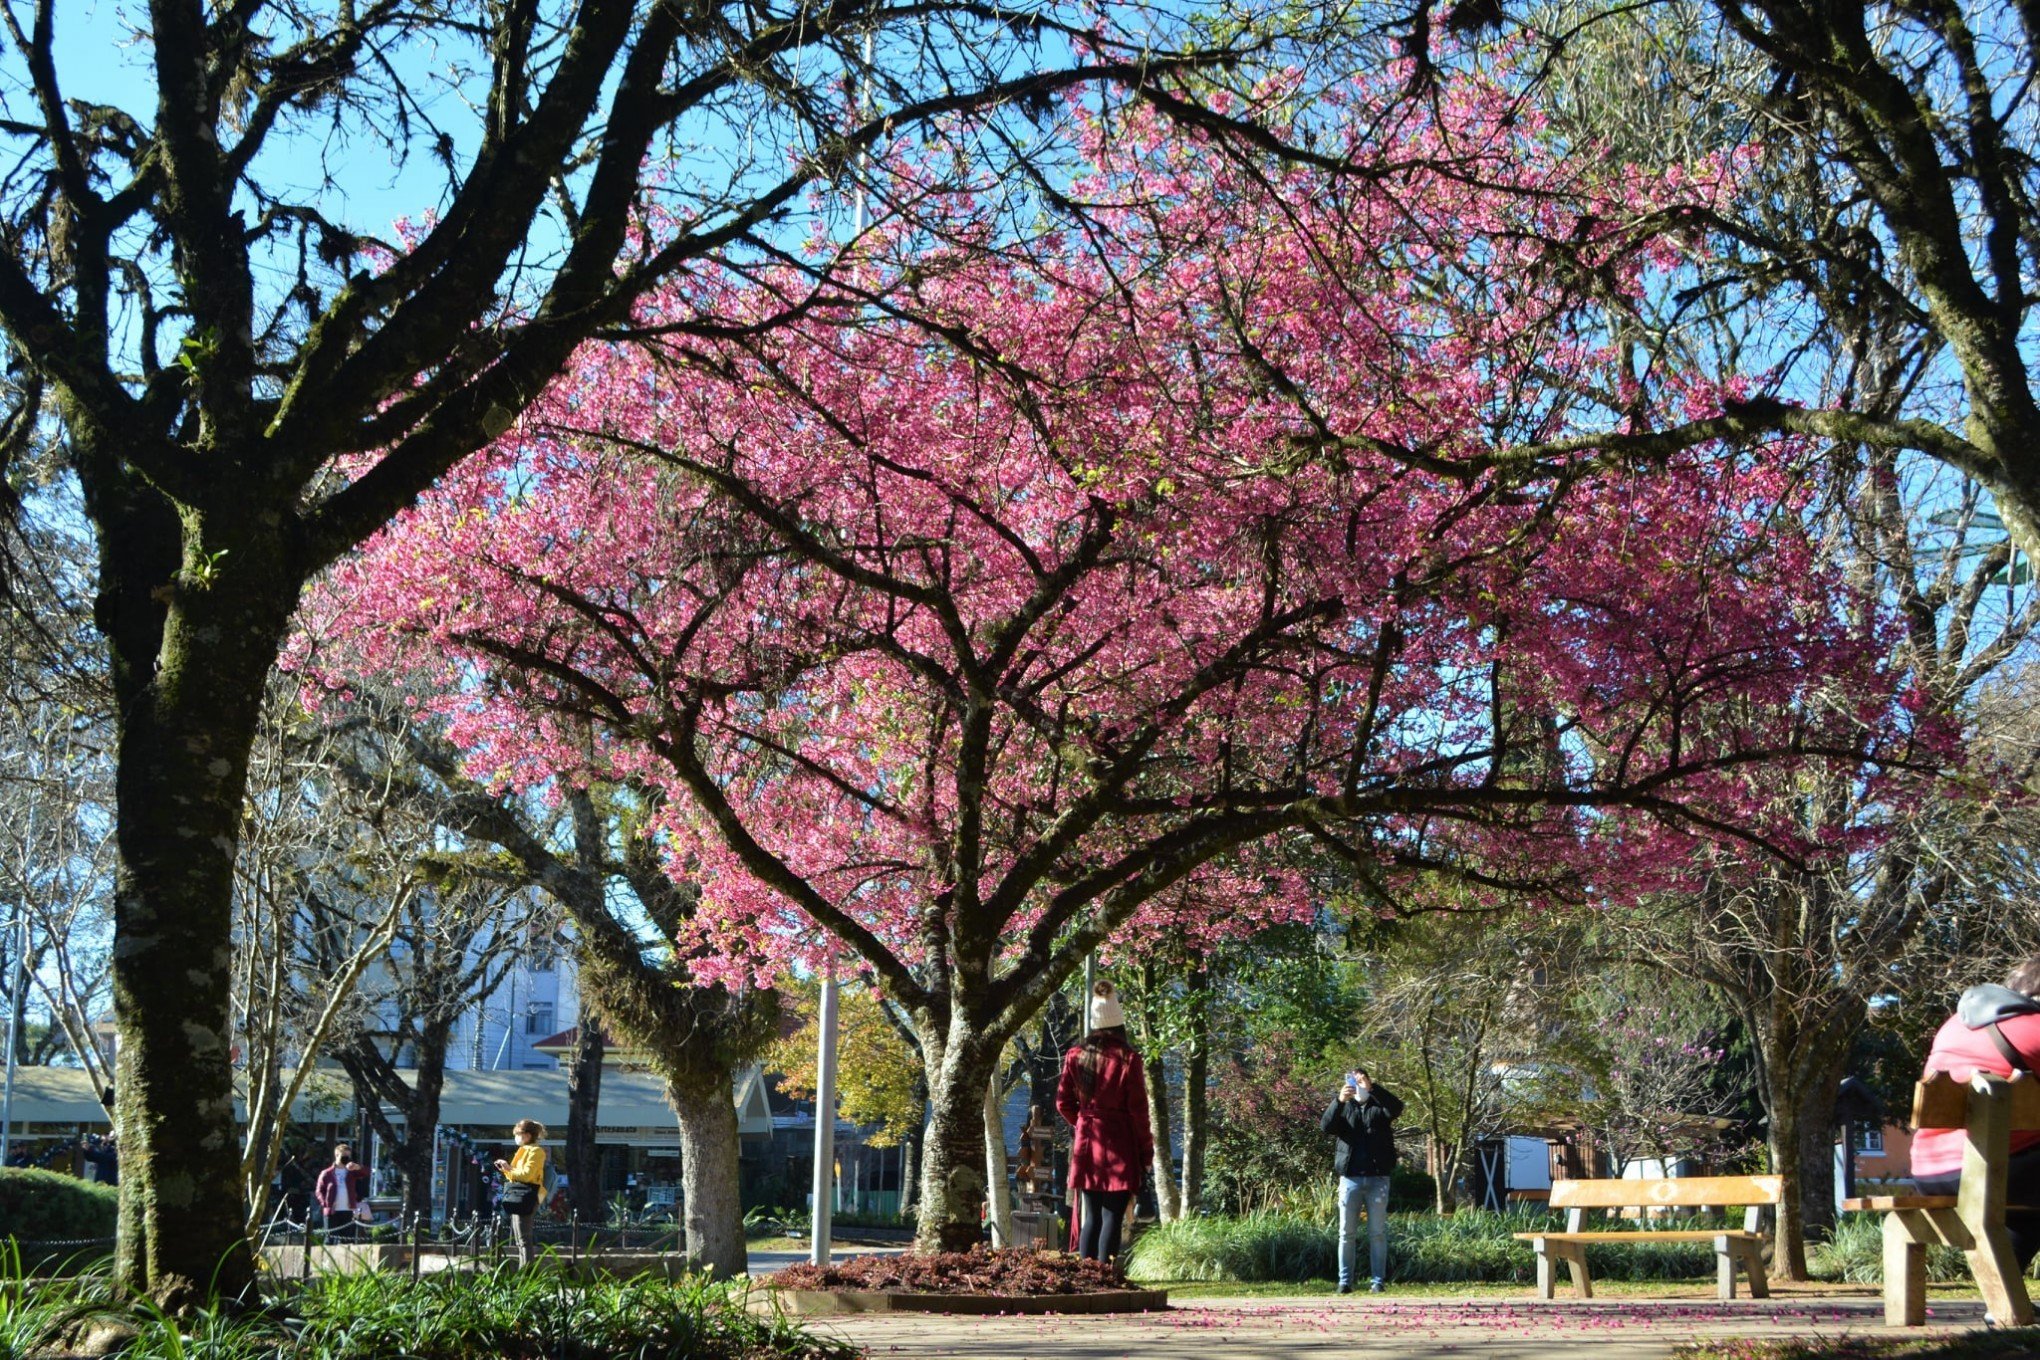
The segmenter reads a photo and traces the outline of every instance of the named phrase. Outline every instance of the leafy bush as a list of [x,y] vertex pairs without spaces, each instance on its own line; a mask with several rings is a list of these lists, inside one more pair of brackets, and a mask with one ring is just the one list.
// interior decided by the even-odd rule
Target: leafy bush
[[[1155,1225],[1134,1241],[1127,1272],[1136,1281],[1251,1281],[1332,1278],[1336,1275],[1337,1234],[1330,1216],[1275,1211],[1230,1218],[1209,1217]],[[1562,1229],[1562,1216],[1542,1211],[1497,1213],[1464,1209],[1455,1215],[1391,1214],[1388,1277],[1393,1281],[1527,1283],[1535,1279],[1535,1257],[1528,1243],[1513,1240],[1512,1233]],[[1589,1264],[1596,1277],[1622,1280],[1687,1279],[1712,1275],[1715,1257],[1706,1243],[1643,1243],[1589,1247]],[[1693,1227],[1716,1226],[1711,1219],[1690,1220]]]
[[687,1357],[691,1360],[851,1360],[855,1348],[811,1335],[787,1319],[752,1316],[731,1284],[695,1277],[673,1283],[651,1276],[568,1287],[552,1272],[505,1269],[482,1273],[444,1272],[418,1280],[376,1272],[318,1278],[294,1299],[295,1318],[280,1309],[237,1315],[211,1310],[173,1321],[148,1308],[115,1304],[103,1275],[62,1282],[25,1281],[17,1269],[0,1276],[0,1356],[26,1355],[61,1345],[84,1326],[111,1324],[134,1335],[124,1360],[203,1356],[210,1360],[275,1360],[313,1355],[322,1360],[382,1360],[399,1355],[418,1360],[455,1360],[481,1354],[516,1360],[649,1360],[653,1357]]
[[[1877,1284],[1883,1281],[1882,1254],[1882,1213],[1846,1213],[1839,1217],[1833,1237],[1827,1242],[1808,1245],[1808,1270],[1817,1277],[1851,1283]],[[1963,1281],[1971,1277],[1962,1251],[1943,1245],[1932,1245],[1926,1251],[1927,1279],[1936,1282]],[[2029,1276],[2040,1280],[2040,1259],[2036,1259]]]
[[115,1231],[118,1191],[114,1187],[87,1182],[66,1174],[41,1169],[0,1168],[0,1223],[7,1235],[27,1241],[111,1238]]
[[1337,1080],[1336,1065],[1302,1055],[1306,1050],[1285,1033],[1276,1033],[1230,1059],[1230,1068],[1212,1088],[1204,1190],[1209,1203],[1236,1212],[1295,1209],[1295,1200],[1312,1198],[1332,1182],[1333,1143],[1321,1130],[1319,1121]]
[[1237,1281],[1292,1280],[1330,1277],[1336,1270],[1336,1236],[1332,1228],[1319,1218],[1286,1211],[1258,1211],[1235,1217],[1202,1217],[1155,1224],[1135,1239],[1128,1257],[1127,1278],[1137,1281]]
[[967,1252],[854,1256],[823,1267],[803,1263],[787,1267],[766,1278],[775,1287],[798,1289],[850,1289],[942,1294],[982,1294],[1026,1297],[1094,1292],[1127,1287],[1113,1263],[1098,1262],[1062,1253],[1025,1250],[994,1251],[979,1245]]
[[1389,1206],[1392,1213],[1403,1212],[1414,1213],[1434,1210],[1436,1202],[1436,1180],[1430,1173],[1399,1164],[1391,1174]]

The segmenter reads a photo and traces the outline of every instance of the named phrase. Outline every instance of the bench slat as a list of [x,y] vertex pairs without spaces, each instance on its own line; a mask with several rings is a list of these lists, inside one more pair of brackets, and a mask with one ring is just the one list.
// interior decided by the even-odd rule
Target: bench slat
[[[1936,1073],[1916,1084],[1912,1122],[1915,1129],[1959,1129],[1967,1127],[1969,1085],[1945,1073]],[[2011,1128],[2016,1131],[2040,1130],[2040,1080],[2021,1075],[2011,1079]]]
[[1850,1211],[1873,1212],[1949,1209],[1956,1207],[1958,1201],[1956,1196],[1909,1195],[1905,1196],[1874,1196],[1851,1198],[1843,1201],[1843,1208]]
[[1653,1180],[1631,1179],[1564,1179],[1552,1182],[1549,1204],[1554,1208],[1591,1208],[1677,1206],[1685,1207],[1762,1205],[1779,1203],[1783,1179],[1773,1175],[1756,1176],[1682,1177]]
[[1672,1242],[1713,1242],[1718,1238],[1754,1242],[1762,1241],[1761,1235],[1732,1230],[1708,1231],[1607,1230],[1598,1231],[1530,1233],[1520,1232],[1512,1235],[1519,1240],[1575,1242],[1589,1243],[1608,1242],[1622,1243],[1659,1241]]

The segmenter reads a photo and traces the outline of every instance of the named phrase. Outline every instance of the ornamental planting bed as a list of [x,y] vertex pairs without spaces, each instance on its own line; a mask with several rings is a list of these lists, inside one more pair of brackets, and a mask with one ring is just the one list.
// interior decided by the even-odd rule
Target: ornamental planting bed
[[764,1280],[779,1308],[801,1316],[892,1311],[920,1311],[976,1314],[1145,1312],[1167,1308],[1167,1291],[1129,1287],[1115,1265],[1090,1261],[1064,1253],[1023,1250],[992,1251],[981,1246],[966,1252],[857,1256],[820,1267],[805,1263],[784,1268]]

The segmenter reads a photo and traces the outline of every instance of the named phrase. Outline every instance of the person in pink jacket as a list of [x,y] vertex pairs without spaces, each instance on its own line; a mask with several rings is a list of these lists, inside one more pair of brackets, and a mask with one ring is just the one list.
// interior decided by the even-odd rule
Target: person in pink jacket
[[[1929,1076],[1939,1071],[1963,1082],[1979,1071],[2007,1077],[2018,1071],[2040,1081],[2040,955],[2015,968],[2003,986],[1977,986],[1963,993],[1956,1010],[1935,1035],[1924,1071]],[[1922,1195],[1954,1195],[1958,1191],[1966,1132],[1960,1129],[1918,1130],[1911,1145],[1911,1171]],[[2010,1205],[2040,1206],[2040,1131],[2013,1131],[2006,1198]],[[2040,1212],[2007,1213],[2007,1231],[2022,1272],[2040,1252]]]
[[1065,1054],[1057,1092],[1057,1110],[1074,1128],[1070,1167],[1070,1186],[1080,1197],[1079,1252],[1086,1258],[1103,1261],[1116,1257],[1121,1229],[1132,1197],[1154,1155],[1142,1060],[1125,1038],[1125,1018],[1111,983],[1100,981],[1089,1003],[1090,1034]]

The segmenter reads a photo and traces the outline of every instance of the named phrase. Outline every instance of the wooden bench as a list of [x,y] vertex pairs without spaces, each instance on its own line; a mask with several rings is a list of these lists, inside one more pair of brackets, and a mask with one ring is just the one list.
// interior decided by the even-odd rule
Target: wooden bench
[[1925,1250],[1937,1242],[1963,1250],[1991,1318],[2003,1325],[2024,1326],[2034,1322],[2034,1309],[2005,1230],[2010,1133],[2040,1129],[2040,1081],[2024,1076],[2009,1080],[1981,1073],[1966,1084],[1941,1072],[1915,1086],[1913,1129],[1964,1129],[1966,1134],[1959,1192],[1956,1196],[1873,1196],[1844,1200],[1845,1209],[1883,1212],[1884,1299],[1888,1326],[1923,1326],[1926,1312]]
[[[1592,1298],[1592,1286],[1586,1260],[1586,1247],[1597,1244],[1627,1245],[1649,1242],[1705,1242],[1711,1244],[1717,1257],[1718,1296],[1725,1301],[1735,1297],[1737,1268],[1746,1273],[1752,1298],[1770,1296],[1761,1257],[1758,1218],[1762,1207],[1778,1203],[1782,1179],[1776,1176],[1678,1177],[1658,1180],[1564,1179],[1552,1183],[1549,1205],[1568,1210],[1565,1232],[1517,1233],[1514,1237],[1531,1242],[1536,1253],[1539,1297],[1554,1299],[1557,1262],[1566,1263],[1579,1298]],[[1747,1207],[1743,1230],[1656,1230],[1647,1228],[1585,1231],[1583,1218],[1587,1209]]]

